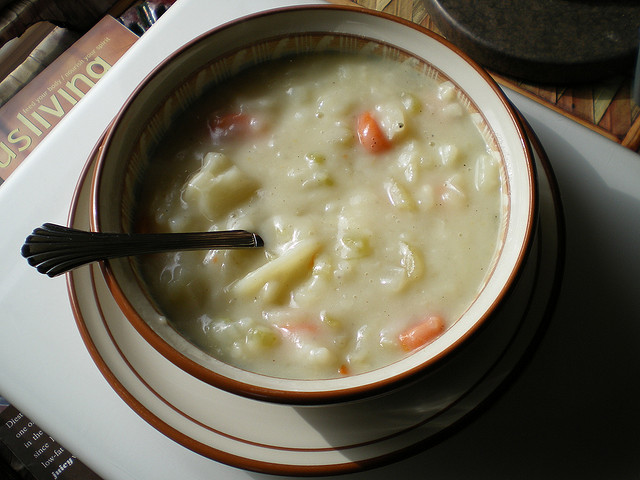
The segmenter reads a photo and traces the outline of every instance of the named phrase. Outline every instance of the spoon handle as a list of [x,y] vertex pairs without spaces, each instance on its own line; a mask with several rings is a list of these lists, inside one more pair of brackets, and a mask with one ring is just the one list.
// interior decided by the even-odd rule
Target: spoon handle
[[45,223],[26,238],[21,250],[22,256],[41,273],[54,277],[85,264],[100,260],[153,253],[205,249],[233,249],[263,247],[264,242],[257,234],[242,230],[184,233],[135,234],[93,232],[83,231],[49,223]]

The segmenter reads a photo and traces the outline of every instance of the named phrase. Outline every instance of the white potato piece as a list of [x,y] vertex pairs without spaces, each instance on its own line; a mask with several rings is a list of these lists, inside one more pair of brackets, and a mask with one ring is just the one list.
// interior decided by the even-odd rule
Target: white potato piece
[[282,254],[253,271],[248,274],[233,285],[233,290],[237,295],[246,298],[254,297],[268,282],[276,281],[281,285],[289,285],[294,280],[298,278],[300,274],[312,272],[312,261],[314,256],[320,249],[322,245],[318,242],[313,240],[304,240],[293,245]]
[[445,81],[439,85],[437,90],[438,94],[438,98],[444,102],[449,102],[454,101],[457,97],[455,86],[451,81]]
[[395,101],[376,106],[377,117],[383,131],[385,132],[388,139],[392,140],[400,138],[404,135],[407,130],[403,104]]
[[246,199],[254,193],[257,187],[257,182],[247,175],[224,154],[210,152],[204,158],[203,167],[194,175],[190,178],[183,192],[183,200],[197,205],[199,210],[210,220],[215,220]]
[[385,183],[385,189],[389,200],[392,205],[397,208],[412,211],[416,209],[416,202],[409,190],[401,183],[394,179],[391,179]]
[[500,187],[500,174],[498,161],[488,154],[484,154],[477,157],[475,165],[474,185],[477,191],[488,191],[492,189],[496,189]]
[[439,146],[438,151],[442,165],[453,165],[459,161],[461,155],[459,150],[457,146],[450,144],[446,144]]

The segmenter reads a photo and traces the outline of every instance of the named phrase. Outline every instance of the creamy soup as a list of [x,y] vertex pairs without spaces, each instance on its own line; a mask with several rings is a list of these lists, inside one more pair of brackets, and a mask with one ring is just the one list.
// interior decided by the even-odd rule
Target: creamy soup
[[469,111],[451,83],[419,71],[413,62],[398,62],[360,55],[316,54],[271,62],[249,69],[216,88],[179,118],[153,155],[141,192],[142,206],[137,216],[138,230],[168,232],[245,229],[259,234],[264,240],[264,249],[182,252],[144,257],[139,265],[158,306],[178,331],[213,356],[244,369],[289,378],[327,378],[360,373],[386,365],[433,341],[462,315],[476,297],[492,267],[502,224],[502,186],[499,155],[489,147],[478,127],[479,116]]

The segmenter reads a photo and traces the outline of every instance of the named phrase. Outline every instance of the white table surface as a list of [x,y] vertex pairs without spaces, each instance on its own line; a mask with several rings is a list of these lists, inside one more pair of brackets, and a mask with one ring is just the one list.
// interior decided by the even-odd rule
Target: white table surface
[[[549,329],[527,367],[507,389],[469,424],[437,445],[405,461],[347,477],[355,479],[421,478],[438,479],[640,479],[640,156],[515,93],[506,92],[537,132],[558,178],[567,223],[567,251],[563,287]],[[253,11],[305,1],[251,0],[218,1],[180,0],[149,30],[0,187],[0,366],[0,393],[103,478],[107,479],[263,479],[275,477],[242,471],[199,456],[160,434],[131,410],[109,386],[91,360],[75,326],[63,278],[49,279],[28,266],[18,251],[30,230],[44,222],[65,223],[77,178],[94,144],[131,90],[161,59],[191,38],[219,24]]]

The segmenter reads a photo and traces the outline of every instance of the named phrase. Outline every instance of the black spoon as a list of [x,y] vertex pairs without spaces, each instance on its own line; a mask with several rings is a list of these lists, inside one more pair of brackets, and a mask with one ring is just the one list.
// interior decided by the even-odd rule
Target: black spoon
[[49,223],[45,223],[26,238],[20,253],[41,273],[54,277],[88,263],[114,258],[172,251],[255,248],[265,246],[263,241],[257,234],[242,230],[184,233],[136,234],[102,233],[83,231]]

